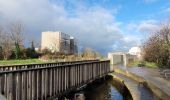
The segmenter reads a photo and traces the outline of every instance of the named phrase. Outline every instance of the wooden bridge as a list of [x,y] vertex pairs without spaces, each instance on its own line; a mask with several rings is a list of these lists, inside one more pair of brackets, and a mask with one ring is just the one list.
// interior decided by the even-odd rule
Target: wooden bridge
[[102,61],[95,60],[91,61],[85,61],[65,62],[56,63],[40,64],[21,65],[9,66],[1,66],[0,69],[0,93],[9,100],[45,100],[53,97],[57,97],[65,93],[82,86],[98,78],[102,77],[106,75],[110,72],[110,61]]

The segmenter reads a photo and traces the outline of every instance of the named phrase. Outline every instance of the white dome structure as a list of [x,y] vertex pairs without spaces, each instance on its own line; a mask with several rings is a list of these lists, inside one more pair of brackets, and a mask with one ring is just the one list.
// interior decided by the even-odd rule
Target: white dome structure
[[131,50],[130,48],[128,53],[132,55],[137,55],[138,59],[141,59],[141,51],[140,47],[132,47]]
[[141,53],[141,49],[138,47],[132,47],[129,51],[129,53],[133,55],[137,55]]

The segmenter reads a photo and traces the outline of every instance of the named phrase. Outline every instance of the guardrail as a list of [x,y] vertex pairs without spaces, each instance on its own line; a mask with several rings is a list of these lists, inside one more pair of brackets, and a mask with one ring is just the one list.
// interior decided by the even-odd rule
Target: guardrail
[[167,79],[170,79],[170,69],[162,69],[164,70],[160,70],[160,74]]
[[0,71],[4,71],[15,70],[25,69],[34,68],[38,68],[52,66],[57,66],[69,64],[72,64],[84,62],[89,62],[98,61],[100,60],[81,60],[79,61],[75,61],[61,62],[49,63],[35,64],[31,64],[17,65],[4,65],[0,66]]
[[52,97],[61,95],[62,94],[66,92],[79,87],[87,83],[103,76],[110,72],[110,61],[92,61],[90,62],[81,62],[72,64],[58,65],[55,66],[51,65],[45,67],[33,68],[24,69],[8,71],[4,71],[0,72],[0,93],[5,96],[8,100],[45,100]]

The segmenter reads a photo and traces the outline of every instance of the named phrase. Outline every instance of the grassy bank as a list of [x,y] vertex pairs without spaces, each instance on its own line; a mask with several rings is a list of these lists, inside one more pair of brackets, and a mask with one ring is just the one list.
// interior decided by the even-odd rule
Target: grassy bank
[[139,63],[140,64],[142,63],[146,66],[144,67],[151,68],[158,68],[158,65],[156,63],[144,61],[143,62],[139,61],[135,61],[127,65],[130,67],[137,67]]
[[25,64],[31,64],[42,63],[46,63],[38,59],[24,59],[26,60],[20,59],[22,60],[0,60],[0,65],[12,65]]

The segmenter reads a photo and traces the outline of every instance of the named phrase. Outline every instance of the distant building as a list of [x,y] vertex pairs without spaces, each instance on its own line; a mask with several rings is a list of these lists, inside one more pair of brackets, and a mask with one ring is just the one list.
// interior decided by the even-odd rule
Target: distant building
[[123,53],[121,52],[117,52],[113,53],[108,53],[108,58],[110,59],[110,63],[113,64],[122,64],[123,62]]
[[59,52],[67,54],[75,54],[74,49],[72,52],[72,47],[76,46],[75,45],[77,46],[76,42],[74,42],[75,40],[73,39],[72,41],[72,37],[69,37],[71,36],[62,32],[42,32],[42,38],[41,45],[41,49],[48,49],[52,51],[53,52]]
[[111,64],[116,65],[117,64],[121,64],[126,66],[128,63],[132,62],[137,59],[137,56],[136,55],[132,55],[128,53],[119,52],[115,52],[113,53],[108,53],[108,57],[110,60]]

